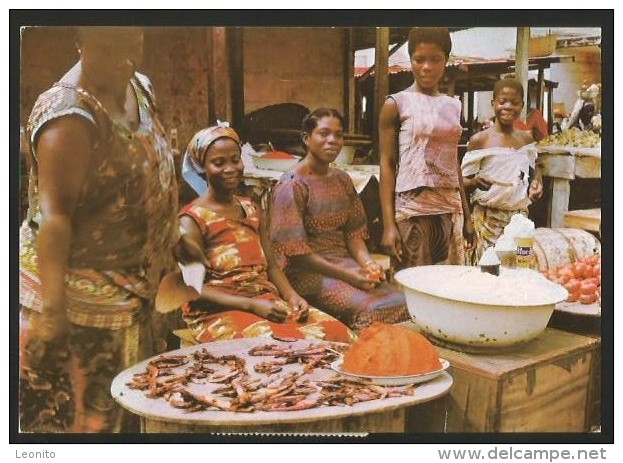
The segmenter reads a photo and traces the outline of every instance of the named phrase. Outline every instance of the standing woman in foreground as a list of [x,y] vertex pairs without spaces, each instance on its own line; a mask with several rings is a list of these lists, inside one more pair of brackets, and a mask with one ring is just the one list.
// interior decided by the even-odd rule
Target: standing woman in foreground
[[381,109],[379,125],[380,173],[380,199],[383,222],[381,245],[398,263],[397,268],[444,263],[462,265],[465,261],[464,237],[470,247],[473,239],[473,229],[458,163],[458,144],[462,129],[460,124],[461,102],[441,93],[439,87],[452,46],[448,28],[415,28],[410,31],[408,48],[415,82],[409,88],[388,97]]
[[171,153],[155,111],[154,99],[149,80],[135,71],[142,58],[143,34],[139,27],[79,27],[77,37],[79,60],[57,83],[40,95],[33,108],[27,127],[32,161],[29,211],[20,231],[20,427],[23,432],[118,432],[122,429],[123,414],[110,395],[110,382],[122,370],[151,354],[150,312],[158,279],[174,258],[170,251],[180,238],[177,220],[177,190]]
[[342,149],[344,123],[341,115],[335,109],[319,108],[304,118],[302,130],[306,157],[282,177],[275,187],[273,206],[271,210],[271,243],[294,289],[319,309],[336,317],[352,329],[358,330],[376,321],[390,323],[404,322],[410,319],[403,293],[389,286],[379,265],[371,258],[364,241],[368,236],[366,217],[361,201],[348,174],[330,166]]

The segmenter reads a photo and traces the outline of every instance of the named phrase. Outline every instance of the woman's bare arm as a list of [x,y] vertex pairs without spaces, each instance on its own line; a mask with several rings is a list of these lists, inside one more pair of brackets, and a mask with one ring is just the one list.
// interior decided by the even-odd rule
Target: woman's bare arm
[[383,233],[381,239],[381,247],[400,262],[402,250],[402,241],[395,223],[395,194],[398,146],[398,135],[399,113],[397,105],[393,99],[387,99],[381,109],[379,121],[380,180],[380,201],[383,224]]
[[38,162],[38,181],[41,215],[37,249],[42,289],[43,311],[43,321],[39,331],[41,338],[45,340],[57,339],[63,335],[68,327],[65,303],[65,277],[73,233],[72,226],[73,215],[87,171],[92,149],[92,128],[87,121],[76,116],[71,116],[52,121],[43,127],[36,144],[36,150]]

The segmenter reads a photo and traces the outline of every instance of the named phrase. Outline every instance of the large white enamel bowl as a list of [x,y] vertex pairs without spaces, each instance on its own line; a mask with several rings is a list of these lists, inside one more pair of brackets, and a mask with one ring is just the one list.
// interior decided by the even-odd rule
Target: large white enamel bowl
[[435,265],[409,268],[395,273],[395,280],[403,287],[409,311],[415,324],[426,334],[444,342],[479,348],[512,346],[532,340],[545,329],[556,304],[566,299],[568,294],[564,287],[549,281],[535,270],[501,268],[499,277],[483,272],[477,267]]

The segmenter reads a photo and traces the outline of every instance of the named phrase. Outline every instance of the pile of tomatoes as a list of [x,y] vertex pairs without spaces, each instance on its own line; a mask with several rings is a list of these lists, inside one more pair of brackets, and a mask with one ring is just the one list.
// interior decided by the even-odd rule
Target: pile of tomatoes
[[564,286],[567,290],[569,294],[566,302],[574,302],[578,301],[583,304],[601,303],[601,256],[597,254],[590,256],[586,256],[574,262],[562,264],[555,268],[541,271],[545,277],[554,282]]

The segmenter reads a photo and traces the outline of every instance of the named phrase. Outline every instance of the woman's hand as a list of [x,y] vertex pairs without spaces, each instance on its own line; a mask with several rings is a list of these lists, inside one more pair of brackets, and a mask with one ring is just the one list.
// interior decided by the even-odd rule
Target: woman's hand
[[402,262],[402,239],[394,222],[390,224],[387,224],[384,228],[380,243],[380,245],[384,251],[392,257],[394,257],[398,262]]
[[464,218],[463,232],[463,236],[465,241],[465,246],[467,250],[472,249],[475,245],[475,229],[471,218],[472,217],[468,216]]
[[537,179],[533,179],[531,183],[528,191],[528,195],[529,199],[533,202],[541,198],[543,193],[543,186],[541,182]]
[[28,365],[34,368],[51,368],[53,359],[61,355],[68,340],[70,323],[64,310],[49,312],[44,309],[43,314],[35,319],[29,330],[25,351]]
[[250,302],[248,311],[258,316],[273,322],[283,323],[285,321],[289,311],[288,308],[273,301],[262,299],[252,299]]
[[305,322],[309,315],[309,307],[308,302],[297,293],[293,293],[287,300],[288,303],[292,310],[287,317],[288,321],[299,322]]
[[356,287],[365,291],[368,291],[373,289],[380,284],[380,279],[370,278],[363,268],[355,270],[346,270],[346,278],[343,280]]
[[385,280],[385,271],[382,266],[373,260],[370,260],[362,266],[362,270],[364,274],[368,276],[368,278],[376,280],[380,282]]
[[479,189],[484,191],[488,191],[493,183],[489,177],[483,175],[477,174],[472,178],[468,179],[464,179],[465,187],[471,190],[475,189]]
[[56,342],[66,339],[68,335],[70,323],[65,309],[61,309],[52,311],[44,309],[41,316],[36,320],[36,325],[31,328],[36,332],[36,336],[42,340],[48,342]]
[[178,242],[174,247],[173,251],[176,261],[182,264],[187,264],[197,262],[201,263],[206,266],[210,265],[200,245],[187,234],[182,234]]

